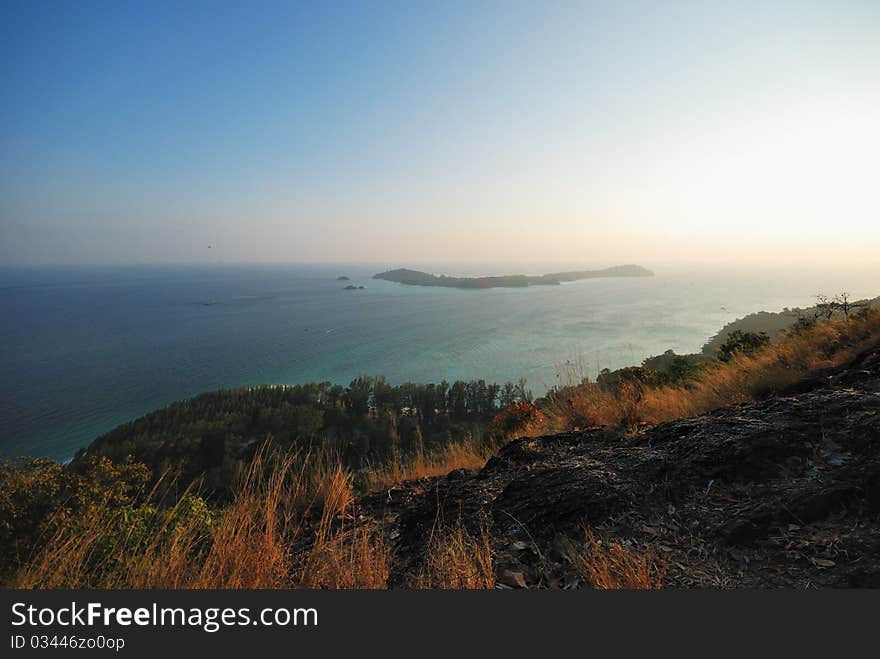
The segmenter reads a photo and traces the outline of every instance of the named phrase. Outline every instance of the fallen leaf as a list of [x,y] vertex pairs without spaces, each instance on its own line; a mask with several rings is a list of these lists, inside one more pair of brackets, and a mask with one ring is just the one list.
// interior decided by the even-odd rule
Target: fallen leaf
[[527,588],[523,573],[521,572],[506,569],[503,570],[499,581],[503,584],[517,588]]

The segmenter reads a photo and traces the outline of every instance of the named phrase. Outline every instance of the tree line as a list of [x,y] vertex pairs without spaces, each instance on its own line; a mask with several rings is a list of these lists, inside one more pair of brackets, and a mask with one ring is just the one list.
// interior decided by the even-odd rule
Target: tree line
[[284,450],[297,449],[305,450],[329,446],[338,453],[346,466],[354,469],[439,448],[458,441],[491,441],[491,419],[513,403],[533,400],[525,380],[500,384],[483,380],[391,385],[384,377],[359,376],[346,387],[328,382],[286,386],[272,385],[220,390],[180,401],[125,424],[100,437],[74,457],[73,468],[86,464],[89,458],[102,455],[119,462],[129,456],[149,466],[156,477],[169,474],[183,485],[199,478],[209,492],[223,493],[234,479],[235,470],[267,442]]

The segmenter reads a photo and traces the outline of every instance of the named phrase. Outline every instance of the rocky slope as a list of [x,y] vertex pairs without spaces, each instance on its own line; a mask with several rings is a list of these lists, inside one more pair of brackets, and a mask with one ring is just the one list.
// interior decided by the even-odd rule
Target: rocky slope
[[826,373],[762,403],[732,407],[703,416],[666,423],[634,435],[603,429],[515,440],[477,472],[458,471],[438,479],[409,483],[361,502],[364,518],[384,519],[397,552],[390,583],[400,585],[420,569],[426,543],[437,521],[462,523],[473,532],[488,528],[499,576],[506,570],[521,573],[528,587],[577,587],[577,576],[565,553],[567,544],[581,538],[586,524],[601,538],[655,553],[666,567],[665,585],[672,587],[880,587],[880,348],[865,353],[845,368]]

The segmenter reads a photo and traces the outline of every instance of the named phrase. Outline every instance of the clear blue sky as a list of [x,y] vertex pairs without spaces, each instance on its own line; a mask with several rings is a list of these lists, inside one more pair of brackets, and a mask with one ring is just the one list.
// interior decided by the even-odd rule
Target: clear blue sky
[[880,241],[880,2],[536,2],[532,3],[18,2],[3,1],[0,15],[0,263],[77,263],[343,261],[399,263],[538,261],[822,259],[839,246],[856,259],[875,260]]

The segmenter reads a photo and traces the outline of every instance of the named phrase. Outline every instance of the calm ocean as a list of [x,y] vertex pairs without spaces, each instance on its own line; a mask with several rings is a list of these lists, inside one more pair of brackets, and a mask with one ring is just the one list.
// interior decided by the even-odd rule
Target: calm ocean
[[[172,401],[221,387],[328,380],[345,385],[358,374],[382,374],[395,383],[481,378],[500,382],[526,377],[534,393],[541,393],[573,370],[593,377],[598,368],[626,366],[671,348],[679,352],[697,351],[723,324],[750,312],[811,304],[814,294],[847,290],[859,297],[880,295],[880,271],[768,272],[667,268],[648,265],[658,274],[653,278],[584,280],[559,286],[479,291],[412,287],[369,279],[379,266],[6,268],[0,271],[0,456],[31,454],[66,459],[100,433]],[[557,264],[543,267],[430,268],[452,274],[541,273],[563,269]],[[346,291],[336,277],[345,274],[366,290]]]

